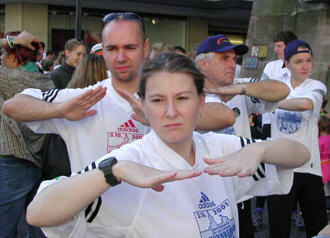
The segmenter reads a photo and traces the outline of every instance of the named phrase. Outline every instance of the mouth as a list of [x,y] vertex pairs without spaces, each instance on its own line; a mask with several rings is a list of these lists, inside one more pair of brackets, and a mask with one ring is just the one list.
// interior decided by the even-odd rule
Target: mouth
[[128,71],[129,67],[130,66],[117,66],[115,69],[120,72],[124,72]]
[[176,129],[182,125],[181,123],[172,123],[170,124],[166,124],[164,127],[168,129]]

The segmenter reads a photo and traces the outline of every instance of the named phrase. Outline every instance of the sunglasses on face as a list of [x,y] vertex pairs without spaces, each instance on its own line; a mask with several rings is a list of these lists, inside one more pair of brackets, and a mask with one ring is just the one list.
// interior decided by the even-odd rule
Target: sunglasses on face
[[105,23],[108,23],[114,20],[130,20],[138,22],[141,26],[144,34],[145,32],[145,27],[143,22],[140,16],[132,12],[125,12],[123,13],[111,13],[105,16],[102,21]]

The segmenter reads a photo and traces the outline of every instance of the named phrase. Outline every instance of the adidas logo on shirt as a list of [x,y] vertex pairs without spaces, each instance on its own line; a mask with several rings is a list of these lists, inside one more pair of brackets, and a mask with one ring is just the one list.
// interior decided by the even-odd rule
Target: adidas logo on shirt
[[131,119],[121,125],[118,129],[118,131],[127,132],[138,132],[138,130],[135,125],[133,121]]

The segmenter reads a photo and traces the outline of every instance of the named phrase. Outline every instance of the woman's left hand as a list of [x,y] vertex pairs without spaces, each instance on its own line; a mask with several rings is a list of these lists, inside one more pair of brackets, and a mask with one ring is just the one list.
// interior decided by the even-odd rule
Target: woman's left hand
[[245,147],[238,151],[228,155],[218,158],[213,159],[205,158],[204,161],[210,165],[203,170],[210,175],[219,175],[224,177],[231,176],[236,176],[241,177],[252,176],[256,171],[261,161],[262,157],[264,153],[264,148],[257,146],[252,146],[255,148]]

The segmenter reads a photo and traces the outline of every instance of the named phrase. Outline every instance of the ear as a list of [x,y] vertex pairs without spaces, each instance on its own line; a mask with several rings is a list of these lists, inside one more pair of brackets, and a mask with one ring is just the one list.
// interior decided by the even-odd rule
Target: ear
[[198,62],[199,66],[199,67],[203,73],[204,72],[207,71],[208,66],[208,62],[204,59],[203,59]]
[[289,62],[286,60],[283,62],[285,63],[285,67],[289,69],[290,70]]
[[144,43],[144,58],[147,58],[149,54],[149,45],[150,43],[148,38],[147,37]]
[[69,50],[66,50],[64,51],[66,58],[69,54]]
[[20,66],[18,59],[14,54],[10,54],[9,56],[8,54],[8,58],[11,63],[17,65],[15,66]]

